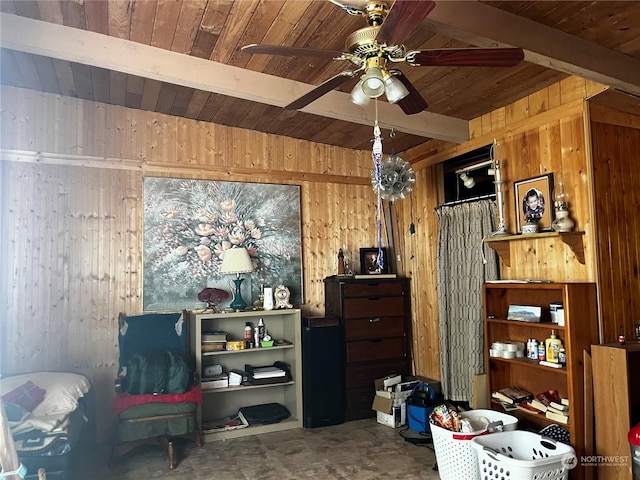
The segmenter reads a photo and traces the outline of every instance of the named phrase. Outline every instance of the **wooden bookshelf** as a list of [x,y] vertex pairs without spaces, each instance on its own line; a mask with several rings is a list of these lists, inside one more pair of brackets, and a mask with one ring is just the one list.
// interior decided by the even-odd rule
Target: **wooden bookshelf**
[[[569,399],[569,424],[563,426],[569,430],[572,445],[578,457],[593,454],[593,421],[589,415],[585,415],[586,404],[584,355],[597,340],[596,290],[594,283],[484,283],[484,325],[488,399],[492,409],[502,410],[501,404],[491,400],[491,392],[517,384],[535,394],[552,389],[557,390],[559,395]],[[524,358],[509,359],[489,356],[489,348],[494,342],[509,341],[526,343],[529,338],[534,338],[539,342],[550,336],[552,329],[560,339],[566,351],[567,363],[566,368],[553,368],[539,365],[537,361]],[[529,305],[542,307],[542,317],[540,323],[507,320],[509,305]],[[519,418],[520,427],[537,431],[554,422],[541,415],[536,415],[517,410],[507,412]],[[549,306],[553,302],[562,302],[564,309],[565,326],[552,323]],[[578,466],[572,473],[572,478],[577,479],[591,478],[593,469]]]

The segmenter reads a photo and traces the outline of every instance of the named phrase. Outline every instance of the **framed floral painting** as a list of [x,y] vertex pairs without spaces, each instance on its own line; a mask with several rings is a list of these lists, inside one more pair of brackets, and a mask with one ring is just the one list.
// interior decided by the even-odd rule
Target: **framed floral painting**
[[[231,276],[220,276],[219,271],[225,250],[234,247],[245,247],[249,252],[254,269],[253,273],[244,275],[242,296],[251,306],[259,297],[262,286],[286,285],[291,293],[291,304],[303,304],[301,248],[300,186],[148,177],[143,180],[144,199],[143,230],[143,310],[150,311],[193,309],[203,308],[207,305],[198,301],[198,293],[206,287],[220,288],[229,291]],[[230,294],[226,304],[231,302]],[[226,307],[224,301],[219,307]]]

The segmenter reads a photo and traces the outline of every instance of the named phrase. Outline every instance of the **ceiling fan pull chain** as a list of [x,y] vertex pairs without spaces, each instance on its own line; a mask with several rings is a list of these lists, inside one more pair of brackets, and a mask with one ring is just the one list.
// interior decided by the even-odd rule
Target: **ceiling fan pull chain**
[[375,99],[375,108],[374,139],[372,152],[372,156],[374,164],[375,178],[375,189],[377,197],[376,213],[377,225],[377,236],[378,248],[377,263],[380,271],[383,271],[384,262],[382,246],[382,221],[381,217],[382,207],[382,195],[381,163],[382,157],[382,139],[381,132],[378,121],[378,106],[377,99]]

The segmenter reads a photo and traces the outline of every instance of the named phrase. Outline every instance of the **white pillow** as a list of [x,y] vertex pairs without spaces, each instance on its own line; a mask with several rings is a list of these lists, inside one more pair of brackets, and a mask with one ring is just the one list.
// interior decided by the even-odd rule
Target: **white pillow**
[[31,373],[7,377],[0,379],[0,392],[4,393],[8,392],[30,380],[37,386],[45,390],[46,392],[44,399],[32,412],[34,416],[40,416],[65,413],[69,413],[75,410],[78,404],[78,399],[84,396],[90,389],[91,385],[87,377],[79,374],[64,372],[36,372]]

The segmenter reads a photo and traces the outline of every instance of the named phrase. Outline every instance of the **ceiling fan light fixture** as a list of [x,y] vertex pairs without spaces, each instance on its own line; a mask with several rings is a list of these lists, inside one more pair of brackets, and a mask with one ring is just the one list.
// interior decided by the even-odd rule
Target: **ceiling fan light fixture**
[[382,70],[378,67],[369,67],[362,79],[362,88],[363,92],[371,98],[376,98],[382,95],[385,91],[385,85]]
[[387,99],[390,104],[394,104],[409,95],[409,91],[402,82],[390,74],[384,71],[385,94],[386,92]]
[[351,101],[355,104],[361,106],[366,106],[370,103],[370,98],[363,90],[363,80],[360,80],[355,86],[352,90],[350,97]]

